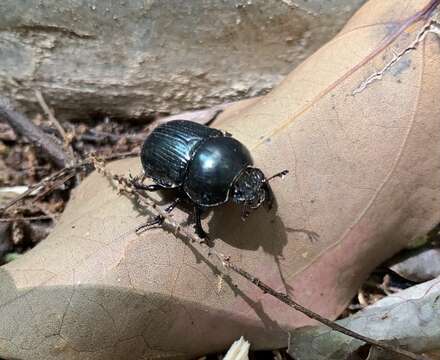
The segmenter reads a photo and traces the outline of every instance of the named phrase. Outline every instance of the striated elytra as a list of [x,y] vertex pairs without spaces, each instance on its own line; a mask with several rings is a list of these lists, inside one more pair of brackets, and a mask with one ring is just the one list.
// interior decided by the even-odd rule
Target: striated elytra
[[[287,169],[267,179],[261,170],[252,166],[253,162],[250,153],[246,147],[228,133],[193,122],[182,120],[175,120],[163,124],[155,128],[144,142],[141,152],[141,160],[146,177],[151,178],[155,184],[147,185],[136,181],[132,182],[137,188],[149,191],[177,188],[179,195],[166,211],[171,212],[179,201],[186,199],[194,206],[195,216],[195,231],[202,238],[207,236],[201,225],[201,214],[204,209],[222,204],[231,199],[236,203],[241,204],[243,219],[247,216],[249,209],[255,209],[265,202],[270,206],[272,199],[269,181],[275,177],[287,174]],[[159,223],[161,219],[157,218],[145,226]]]

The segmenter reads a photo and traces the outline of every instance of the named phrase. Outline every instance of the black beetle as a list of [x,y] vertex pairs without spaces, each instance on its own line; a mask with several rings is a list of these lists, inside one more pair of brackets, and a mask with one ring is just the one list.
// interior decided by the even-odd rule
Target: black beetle
[[[184,120],[173,120],[157,126],[144,141],[140,155],[145,175],[153,180],[154,184],[145,185],[133,178],[132,183],[136,188],[149,191],[177,188],[180,194],[170,206],[164,210],[169,213],[182,198],[187,198],[194,207],[196,234],[202,238],[207,236],[201,225],[201,214],[204,209],[226,203],[230,198],[235,202],[243,205],[242,218],[247,217],[249,209],[257,209],[265,200],[270,207],[272,200],[269,182],[272,178],[285,175],[289,171],[285,170],[267,179],[261,170],[252,166],[253,162],[250,154],[246,147],[228,133],[193,122]],[[160,223],[163,219],[158,217],[144,226]]]

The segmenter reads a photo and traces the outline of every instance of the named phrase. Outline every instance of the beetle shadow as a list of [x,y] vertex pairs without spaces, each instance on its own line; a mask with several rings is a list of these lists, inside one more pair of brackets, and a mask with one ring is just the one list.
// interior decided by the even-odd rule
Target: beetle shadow
[[[245,250],[258,250],[260,247],[265,252],[273,256],[278,269],[279,276],[287,294],[291,295],[293,288],[286,282],[281,266],[281,262],[284,258],[283,253],[283,249],[287,244],[288,238],[287,234],[294,232],[305,234],[311,242],[316,241],[319,237],[315,232],[300,228],[296,229],[285,226],[282,220],[277,214],[278,205],[275,196],[270,210],[263,206],[254,211],[253,210],[244,222],[241,218],[241,207],[231,202],[204,212],[203,218],[210,218],[206,221],[203,221],[205,230],[208,230],[209,237],[208,246],[214,246],[216,241],[223,241],[233,247]],[[188,216],[181,223],[185,226],[194,226],[194,218],[193,205],[184,195],[183,199],[176,207]],[[173,189],[167,189],[158,191],[160,198],[155,201],[157,205],[163,208],[169,205],[179,195],[183,195],[180,191]],[[131,198],[134,207],[140,216],[147,216],[146,221],[151,220],[152,215],[151,210],[144,206],[135,199]],[[167,226],[162,226],[165,230]]]
[[225,242],[234,247],[247,250],[256,250],[261,247],[266,252],[278,256],[282,256],[282,251],[287,243],[286,229],[281,219],[277,214],[278,205],[275,198],[271,210],[267,209],[264,205],[257,209],[250,212],[249,216],[243,221],[241,217],[241,206],[230,202],[211,211],[212,215],[208,221],[209,233],[212,239],[220,239]]
[[286,245],[288,240],[287,233],[291,231],[284,226],[283,220],[277,215],[278,206],[275,197],[270,210],[263,206],[253,212],[243,221],[241,218],[241,208],[237,204],[229,203],[220,208],[216,208],[208,222],[209,226],[209,233],[212,239],[219,239],[234,247],[246,250],[255,250],[262,248],[264,252],[272,255],[278,268],[278,272],[287,294],[292,294],[292,289],[285,279],[283,273],[281,266],[281,260],[283,260],[283,250]]
[[[221,272],[216,266],[195,247],[191,243],[185,236],[179,233],[177,234],[165,224],[160,226],[164,231],[169,231],[182,240],[189,248],[195,256],[197,263],[206,263],[215,276],[221,276],[226,285],[233,291],[234,295],[240,297],[253,309],[255,313],[265,326],[265,328],[275,332],[284,332],[280,325],[269,316],[265,311],[261,301],[255,301],[239,288],[235,284],[230,276]],[[140,202],[134,197],[128,197],[132,204],[134,209],[138,212],[140,216],[152,216],[151,209]],[[175,199],[177,193],[169,190],[160,191],[161,196],[160,201],[156,201],[157,205],[162,206],[167,205]],[[192,224],[194,219],[192,212],[187,212],[192,208],[190,203],[185,199],[177,207],[188,214],[187,220],[183,223]],[[287,283],[284,278],[281,269],[278,254],[275,258],[279,271],[280,276],[285,287],[286,293],[290,294],[292,289]],[[228,212],[227,207],[234,207],[236,210],[240,208],[229,203],[225,209],[219,209],[223,212]],[[276,213],[276,201],[275,199],[271,210],[272,214]],[[277,221],[282,223],[280,218],[276,215]],[[284,235],[284,243],[287,243],[287,237]],[[238,210],[238,217],[241,222],[240,213]],[[213,217],[209,223],[211,225]],[[229,221],[227,218],[223,221]],[[236,217],[234,212],[234,217]]]
[[283,331],[282,327],[266,313],[262,304],[260,300],[254,300],[244,292],[236,285],[231,277],[218,269],[218,266],[212,263],[210,259],[205,257],[198,249],[191,244],[191,242],[184,238],[182,238],[187,247],[191,250],[196,259],[197,263],[203,263],[207,265],[214,275],[220,278],[224,281],[225,285],[231,289],[235,296],[239,296],[241,298],[253,309],[255,313],[262,322],[267,330],[269,329],[275,332],[279,331]]

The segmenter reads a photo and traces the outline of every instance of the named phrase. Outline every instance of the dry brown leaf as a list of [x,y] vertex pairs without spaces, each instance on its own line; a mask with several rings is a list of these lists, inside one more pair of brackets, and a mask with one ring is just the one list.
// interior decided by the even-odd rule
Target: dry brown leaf
[[416,249],[399,254],[397,257],[392,259],[387,265],[389,268],[404,278],[414,282],[419,282],[428,281],[440,276],[440,248],[430,247],[427,246],[420,249]]
[[[353,315],[338,321],[338,324],[369,337],[386,342],[390,344],[399,345],[403,348],[416,353],[426,353],[440,350],[440,305],[438,301],[440,297],[440,277],[433,280],[417,285],[388,296],[365,308]],[[356,352],[364,352],[365,343],[329,329],[323,326],[313,326],[297,329],[291,332],[288,353],[296,360],[329,360],[354,359]],[[370,352],[367,360],[407,360],[408,358],[387,351],[383,349],[373,348]]]
[[[216,120],[216,125],[228,130],[250,147],[257,165],[270,175],[287,167],[291,172],[289,176],[272,184],[277,200],[276,213],[259,209],[242,224],[238,208],[231,205],[217,210],[207,222],[217,250],[229,255],[237,263],[277,289],[286,290],[301,303],[326,316],[334,318],[340,313],[370,271],[415,237],[428,231],[440,219],[440,103],[437,98],[440,91],[440,44],[437,24],[425,16],[440,0],[372,0],[360,10],[339,35],[302,64],[272,93],[251,105],[228,109]],[[192,246],[159,229],[136,236],[133,229],[145,220],[132,202],[115,191],[100,174],[92,174],[76,191],[59,224],[49,238],[23,257],[0,269],[0,356],[28,359],[131,359],[163,357],[173,358],[198,355],[223,349],[242,334],[257,348],[286,345],[285,328],[310,324],[309,320],[240,279],[233,278],[237,288],[219,280],[214,260],[205,258]],[[109,166],[116,173],[140,172],[139,160],[125,160]],[[186,213],[176,210],[176,219],[185,220]],[[312,233],[319,234],[319,242],[309,241]]]

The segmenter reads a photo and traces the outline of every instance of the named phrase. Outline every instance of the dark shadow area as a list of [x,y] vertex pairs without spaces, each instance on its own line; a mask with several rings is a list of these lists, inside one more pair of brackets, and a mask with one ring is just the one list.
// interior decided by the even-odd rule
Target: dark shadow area
[[235,295],[240,297],[251,307],[262,322],[267,330],[269,329],[282,332],[283,330],[276,321],[272,320],[269,316],[264,310],[261,303],[252,299],[248,296],[239,288],[234,283],[232,279],[229,275],[222,275],[222,272],[219,271],[218,267],[202,254],[198,249],[194,247],[188,239],[182,239],[185,243],[191,250],[195,256],[197,262],[202,262],[206,264],[210,269],[214,275],[218,277],[222,276],[224,283],[232,290]]
[[[225,277],[215,264],[203,254],[192,244],[192,240],[187,238],[182,234],[176,235],[189,247],[195,256],[197,263],[203,262],[209,267],[214,275],[218,277],[222,275],[223,281],[231,288],[235,295],[241,297],[255,312],[267,329],[282,331],[279,325],[266,314],[261,303],[250,298],[233,283],[232,278],[228,275]],[[139,201],[139,198],[131,196],[130,199],[135,210],[143,216],[146,216],[146,221],[151,220],[153,212]],[[176,197],[183,195],[176,189],[168,189],[160,192],[163,196],[157,204],[161,206],[165,206],[172,202]],[[243,222],[240,217],[240,210],[238,205],[231,204],[210,210],[215,213],[209,223],[210,225],[216,212],[226,213],[229,211],[235,219],[238,216],[239,221]],[[286,283],[282,274],[279,259],[282,253],[282,247],[276,247],[270,246],[268,252],[274,254],[281,278],[285,287],[287,293],[290,293],[291,287]],[[271,210],[261,208],[256,211],[262,211],[267,215],[272,214],[274,220],[270,220],[270,215],[268,218],[272,227],[267,229],[269,232],[282,224],[281,219],[273,213],[276,211],[276,202],[274,201]],[[192,211],[192,206],[188,199],[184,199],[179,205],[180,209],[188,214],[186,226],[195,224]],[[273,236],[262,237],[262,242],[253,244],[249,249],[256,249],[263,244],[264,239],[271,239],[276,244],[276,240]],[[160,225],[164,230],[174,234],[176,236],[174,229],[170,229],[166,224]],[[211,224],[210,226],[210,238],[213,239],[212,234],[215,234],[217,240],[224,239],[215,232],[211,233]],[[284,232],[281,233],[284,235],[282,243],[283,246],[288,242]],[[210,239],[207,243],[208,247],[214,245]],[[220,220],[223,221],[230,221],[228,218]],[[205,212],[205,216],[210,213]],[[252,217],[252,213],[248,218]],[[257,221],[257,218],[252,221]],[[228,228],[230,225],[224,227]]]
[[[45,359],[58,352],[60,357],[74,355],[78,359],[87,359],[93,352],[93,359],[136,359],[154,357],[163,352],[162,358],[171,359],[189,358],[223,351],[242,335],[258,348],[279,347],[285,346],[287,334],[273,322],[268,323],[266,328],[249,320],[233,318],[229,313],[205,307],[195,303],[174,298],[165,294],[151,293],[142,293],[134,289],[98,285],[44,286],[33,288],[17,289],[13,281],[7,272],[0,269],[0,315],[3,325],[0,329],[0,357],[20,359]],[[235,288],[228,278],[225,282]]]
[[240,249],[253,250],[261,248],[266,252],[275,256],[281,256],[283,248],[287,243],[286,231],[283,223],[280,217],[276,214],[277,210],[276,201],[271,210],[263,207],[251,212],[249,216],[243,221],[241,218],[241,209],[239,205],[233,203],[229,203],[212,210],[212,215],[208,223],[211,238],[215,241],[220,239],[232,246]]
[[[231,202],[217,207],[207,208],[203,214],[203,218],[210,217],[206,229],[209,236],[207,246],[214,247],[216,241],[223,241],[236,248],[248,250],[255,250],[262,248],[264,252],[273,255],[278,268],[278,271],[286,293],[292,295],[292,288],[287,282],[282,272],[280,262],[283,258],[283,249],[288,243],[287,233],[296,232],[306,234],[311,242],[317,241],[320,235],[305,229],[294,229],[285,226],[282,220],[277,214],[278,205],[274,193],[270,209],[264,205],[250,213],[244,221],[241,216],[242,211],[240,206]],[[155,203],[165,209],[178,196],[183,199],[176,207],[189,215],[182,225],[194,227],[194,215],[193,204],[180,189],[165,189],[158,191],[161,200]],[[134,208],[140,215],[145,216],[145,222],[151,221],[153,212],[133,196],[129,196]],[[265,323],[269,323],[270,319],[258,309],[259,304],[251,304],[251,299],[246,299],[244,294],[237,290],[237,294],[243,297]],[[184,236],[180,236],[194,252],[195,249]],[[167,229],[166,225],[162,225],[165,231]],[[201,254],[197,258],[204,258]],[[155,225],[151,227],[157,227],[161,225]],[[167,230],[173,233],[171,228]]]
[[273,256],[278,268],[278,271],[286,293],[291,294],[293,289],[286,281],[282,271],[280,262],[283,257],[283,248],[288,244],[287,231],[282,220],[277,214],[277,204],[275,196],[271,209],[263,206],[251,212],[249,216],[243,221],[241,218],[241,211],[240,206],[232,203],[228,203],[220,208],[213,210],[213,214],[209,222],[209,233],[215,241],[223,241],[236,248],[248,250],[256,250],[260,248],[265,252]]

